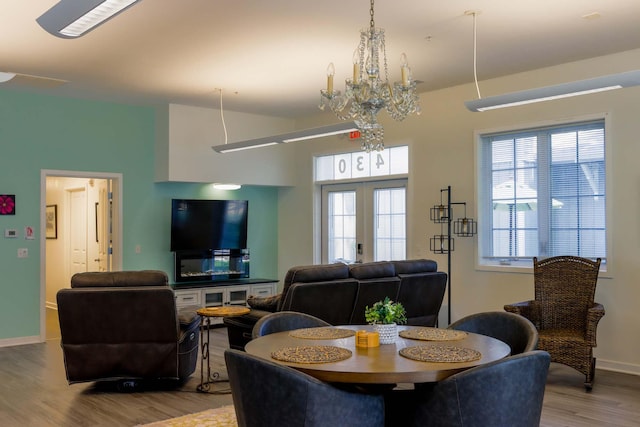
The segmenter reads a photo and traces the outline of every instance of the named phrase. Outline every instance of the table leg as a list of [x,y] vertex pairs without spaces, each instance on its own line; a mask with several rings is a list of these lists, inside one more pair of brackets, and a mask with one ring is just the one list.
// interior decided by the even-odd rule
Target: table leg
[[[221,380],[219,372],[215,372],[211,373],[210,358],[209,350],[210,334],[211,318],[207,316],[201,316],[200,342],[201,350],[201,378],[200,383],[197,387],[197,391],[216,394],[226,394],[231,393],[229,389],[217,391],[211,391],[211,384],[218,382],[225,382],[229,380]],[[205,374],[205,360],[206,362],[206,377]]]

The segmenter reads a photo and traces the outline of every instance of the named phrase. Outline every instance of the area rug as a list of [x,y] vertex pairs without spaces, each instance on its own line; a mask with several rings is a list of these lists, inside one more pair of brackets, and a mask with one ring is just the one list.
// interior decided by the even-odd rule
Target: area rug
[[179,417],[165,420],[143,425],[142,427],[238,427],[235,410],[233,405],[229,405]]

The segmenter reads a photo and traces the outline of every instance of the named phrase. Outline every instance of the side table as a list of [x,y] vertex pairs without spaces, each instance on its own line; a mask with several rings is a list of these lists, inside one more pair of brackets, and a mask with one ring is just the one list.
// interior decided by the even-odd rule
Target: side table
[[[219,379],[220,375],[218,372],[211,373],[209,350],[209,342],[210,336],[209,332],[211,324],[211,318],[216,317],[223,317],[238,316],[246,314],[250,312],[249,307],[239,306],[223,306],[221,307],[206,307],[197,310],[197,314],[201,317],[200,337],[201,353],[201,381],[197,388],[198,392],[210,392],[210,387],[213,382],[224,381]],[[206,362],[206,377],[205,374],[205,360]],[[229,393],[225,389],[224,393]]]

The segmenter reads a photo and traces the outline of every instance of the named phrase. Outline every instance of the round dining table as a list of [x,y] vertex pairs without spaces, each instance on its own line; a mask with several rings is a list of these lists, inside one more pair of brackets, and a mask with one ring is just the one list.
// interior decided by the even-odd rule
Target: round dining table
[[[423,383],[440,381],[454,374],[473,367],[485,364],[507,357],[510,353],[510,348],[506,343],[488,336],[471,333],[460,333],[461,337],[451,340],[422,340],[398,337],[394,344],[382,344],[376,347],[364,347],[356,346],[356,336],[350,336],[345,338],[313,339],[296,337],[294,331],[284,331],[263,336],[252,340],[246,346],[246,352],[299,370],[323,381],[339,383],[368,384]],[[351,352],[350,356],[340,361],[322,363],[298,363],[289,361],[277,360],[273,356],[284,349],[288,350],[311,346],[329,346],[345,353]],[[443,346],[470,351],[480,355],[476,360],[460,362],[427,362],[408,358],[400,354],[401,349],[418,346],[423,348],[433,346],[434,351]],[[347,325],[332,327],[342,330],[346,329],[354,331],[374,331],[370,325]],[[422,327],[408,326],[399,326],[398,330],[419,332]]]

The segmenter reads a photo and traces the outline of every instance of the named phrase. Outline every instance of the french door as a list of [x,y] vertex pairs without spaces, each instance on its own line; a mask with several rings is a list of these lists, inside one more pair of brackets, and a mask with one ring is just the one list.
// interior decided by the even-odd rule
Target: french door
[[322,185],[322,263],[344,262],[351,263],[390,260],[401,260],[406,258],[406,179],[342,184]]

